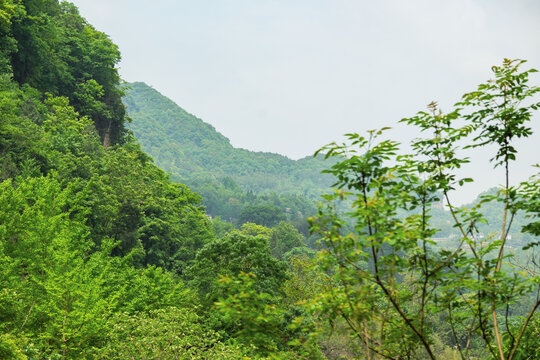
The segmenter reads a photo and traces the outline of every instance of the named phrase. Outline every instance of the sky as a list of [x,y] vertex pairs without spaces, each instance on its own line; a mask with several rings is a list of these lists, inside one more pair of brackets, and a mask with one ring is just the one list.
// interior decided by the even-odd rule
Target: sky
[[[401,119],[414,115],[432,101],[437,101],[443,110],[450,110],[461,96],[489,78],[491,66],[501,64],[503,58],[526,58],[528,67],[540,68],[540,0],[396,0],[375,1],[351,0],[75,0],[82,16],[99,30],[105,32],[119,47],[123,57],[119,67],[122,78],[128,82],[143,81],[174,101],[184,109],[211,124],[231,141],[232,145],[252,150],[279,153],[295,159],[310,155],[322,145],[343,139],[343,134],[390,126],[394,128],[392,136],[404,142],[416,135],[412,130],[396,123]],[[514,182],[523,180],[534,172],[530,165],[540,162],[540,117],[536,116],[532,125],[538,134],[518,144],[522,155],[512,169]],[[481,178],[464,192],[463,199],[501,182],[489,169],[488,160],[492,154],[475,153],[476,159],[482,164],[463,170]],[[531,79],[540,85],[540,75]]]

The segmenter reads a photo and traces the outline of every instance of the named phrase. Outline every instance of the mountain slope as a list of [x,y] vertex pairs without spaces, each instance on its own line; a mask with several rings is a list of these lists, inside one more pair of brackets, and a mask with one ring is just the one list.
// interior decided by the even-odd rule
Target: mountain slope
[[141,143],[144,150],[153,157],[157,165],[171,173],[174,179],[195,187],[202,182],[215,181],[231,178],[246,190],[251,190],[257,193],[273,192],[302,194],[311,197],[318,197],[332,182],[332,177],[319,173],[330,165],[321,159],[308,157],[296,161],[275,153],[256,152],[232,147],[228,139],[217,131],[210,125],[190,114],[154,89],[143,83],[137,82],[129,84],[131,89],[127,91],[124,100],[129,115],[133,120],[128,126]]

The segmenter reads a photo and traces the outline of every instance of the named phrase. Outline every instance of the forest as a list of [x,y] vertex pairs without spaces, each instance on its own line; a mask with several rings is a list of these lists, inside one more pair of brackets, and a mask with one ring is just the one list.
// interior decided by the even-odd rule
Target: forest
[[[417,129],[418,136],[407,146],[387,137],[385,128],[362,134],[352,133],[319,149],[314,156],[295,161],[280,155],[234,148],[227,138],[144,83],[125,84],[118,74],[119,50],[109,37],[89,24],[72,3],[53,0],[0,0],[0,359],[474,359],[526,360],[540,359],[540,172],[521,183],[512,177],[517,141],[532,135],[530,123],[539,107],[540,87],[528,84],[535,71],[522,60],[505,60],[492,68],[492,78],[459,98],[450,112],[443,112],[436,103],[400,122]],[[487,190],[465,207],[454,205],[452,194],[474,179],[456,175],[459,169],[472,161],[471,152],[492,151],[491,166],[502,170],[501,187]]]

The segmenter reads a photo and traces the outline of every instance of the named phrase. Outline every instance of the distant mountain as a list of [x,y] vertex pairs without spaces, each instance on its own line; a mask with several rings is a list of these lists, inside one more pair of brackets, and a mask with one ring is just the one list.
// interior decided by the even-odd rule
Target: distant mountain
[[157,165],[171,173],[174,180],[185,183],[198,191],[201,183],[221,182],[225,179],[231,179],[245,190],[257,193],[300,194],[310,198],[316,198],[332,184],[332,176],[319,173],[330,165],[321,158],[308,157],[298,160],[292,160],[279,154],[251,151],[233,147],[228,138],[217,132],[215,128],[189,113],[151,87],[141,82],[130,83],[124,99],[129,115],[133,120],[128,126],[142,145],[144,151],[153,157]]

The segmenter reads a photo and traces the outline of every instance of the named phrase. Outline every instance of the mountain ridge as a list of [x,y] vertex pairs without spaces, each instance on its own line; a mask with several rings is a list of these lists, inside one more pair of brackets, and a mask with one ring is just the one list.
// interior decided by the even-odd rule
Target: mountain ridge
[[332,184],[331,176],[319,173],[328,167],[328,162],[324,162],[322,158],[306,157],[296,160],[291,159],[284,155],[268,152],[257,152],[232,146],[229,139],[203,120],[185,110],[154,88],[142,82],[129,83],[124,100],[128,113],[132,120],[128,127],[139,141],[146,152],[153,157],[157,165],[170,172],[174,180],[193,186],[202,181],[216,181],[229,177],[245,189],[261,193],[271,192],[290,193],[298,193],[316,198]]

